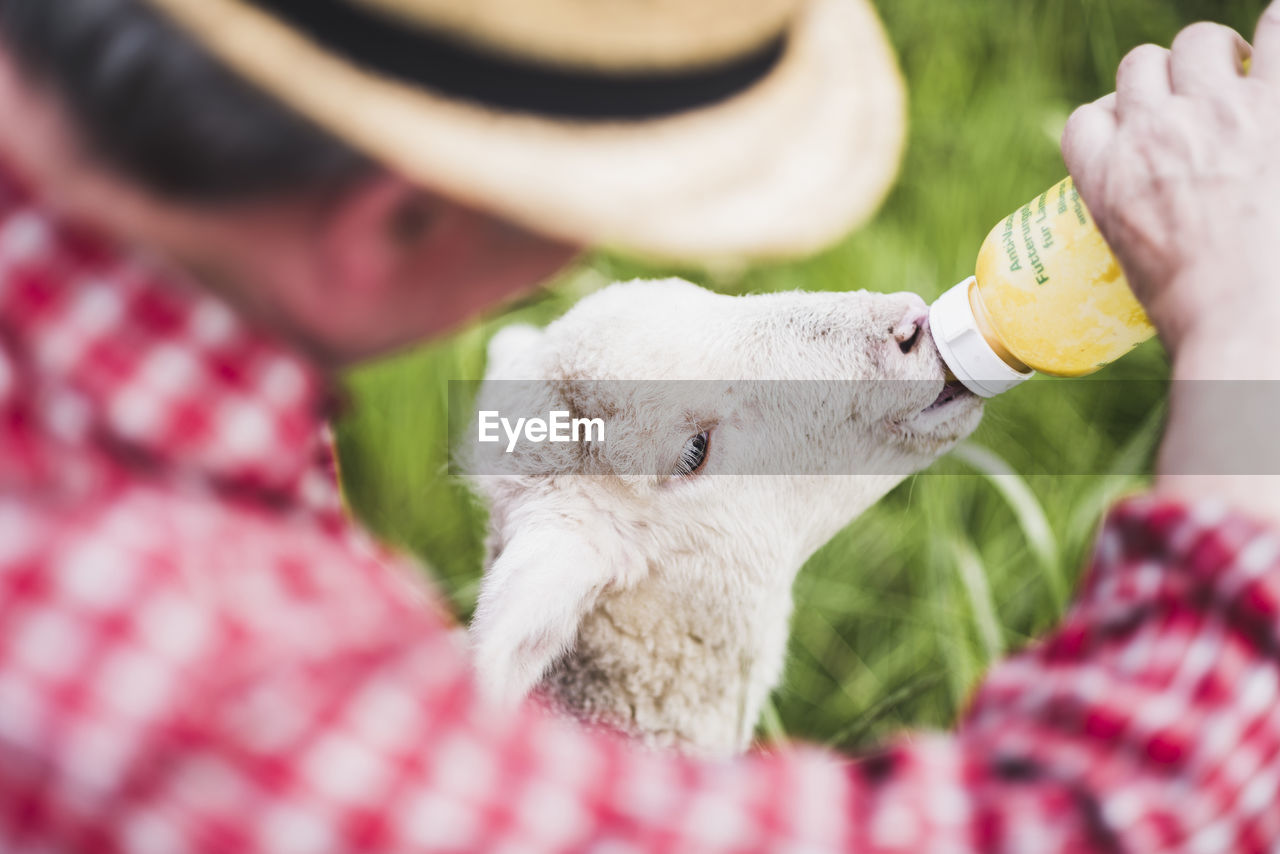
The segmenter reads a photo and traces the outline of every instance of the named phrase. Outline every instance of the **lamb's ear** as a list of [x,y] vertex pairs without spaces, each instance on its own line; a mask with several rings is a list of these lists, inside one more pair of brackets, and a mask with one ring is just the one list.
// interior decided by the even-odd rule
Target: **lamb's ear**
[[525,525],[503,549],[485,573],[471,630],[475,664],[483,688],[494,698],[511,703],[523,699],[573,643],[582,619],[595,605],[602,591],[613,584],[628,584],[627,569],[605,555],[580,533],[554,523]]
[[528,324],[513,324],[502,328],[490,339],[487,350],[487,360],[485,378],[489,380],[517,380],[534,378],[537,352],[544,336],[543,331]]

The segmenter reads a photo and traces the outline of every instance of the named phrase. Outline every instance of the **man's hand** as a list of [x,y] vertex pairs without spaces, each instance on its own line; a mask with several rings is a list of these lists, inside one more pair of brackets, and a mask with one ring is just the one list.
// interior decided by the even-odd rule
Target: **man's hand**
[[1157,490],[1190,498],[1222,500],[1280,527],[1280,445],[1274,434],[1280,419],[1280,120],[1280,0],[1276,0],[1260,19],[1252,49],[1236,32],[1216,24],[1198,23],[1180,32],[1170,51],[1148,44],[1131,51],[1119,66],[1116,92],[1074,112],[1063,135],[1063,153],[1074,180],[1170,352],[1175,366],[1169,419],[1157,469]]
[[1175,357],[1189,338],[1215,335],[1256,337],[1265,331],[1257,325],[1280,318],[1280,271],[1275,258],[1280,238],[1280,3],[1273,3],[1259,22],[1253,51],[1235,31],[1210,22],[1191,25],[1177,36],[1171,50],[1144,44],[1126,55],[1118,70],[1116,92],[1074,112],[1063,136],[1063,154],[1080,192],[1123,265],[1132,286]]

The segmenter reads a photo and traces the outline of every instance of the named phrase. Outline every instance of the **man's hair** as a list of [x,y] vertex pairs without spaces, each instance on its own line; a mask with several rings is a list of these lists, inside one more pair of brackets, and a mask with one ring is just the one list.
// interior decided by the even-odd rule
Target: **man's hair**
[[370,161],[224,68],[188,37],[139,0],[0,0],[0,39],[25,75],[59,95],[86,151],[127,179],[164,198],[185,202],[221,202],[340,187],[374,170]]

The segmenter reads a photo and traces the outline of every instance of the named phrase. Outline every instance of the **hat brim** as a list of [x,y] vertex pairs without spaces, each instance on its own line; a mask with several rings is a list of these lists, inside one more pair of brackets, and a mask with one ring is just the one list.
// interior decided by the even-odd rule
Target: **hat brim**
[[906,131],[905,87],[880,22],[867,0],[815,0],[804,9],[775,68],[749,89],[719,104],[656,119],[629,121],[585,121],[497,111],[478,104],[454,100],[357,68],[242,0],[149,0],[236,72],[346,142],[414,182],[547,235],[579,243],[608,246],[663,259],[715,262],[795,256],[824,248],[864,221],[879,205],[896,174]]

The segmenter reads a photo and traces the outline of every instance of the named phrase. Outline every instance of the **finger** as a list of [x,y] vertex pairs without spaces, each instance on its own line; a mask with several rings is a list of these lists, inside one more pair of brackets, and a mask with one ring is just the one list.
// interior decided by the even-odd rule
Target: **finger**
[[1201,22],[1184,28],[1174,40],[1169,58],[1170,78],[1173,92],[1186,95],[1200,95],[1217,91],[1241,77],[1244,69],[1244,61],[1250,54],[1249,44],[1232,29],[1215,23]]
[[1122,60],[1117,71],[1116,106],[1118,117],[1123,121],[1127,115],[1156,107],[1172,96],[1169,62],[1169,51],[1153,44],[1145,44],[1132,49]]
[[1112,92],[1094,101],[1090,106],[1092,106],[1109,113],[1114,120],[1117,116],[1116,93]]
[[1067,122],[1061,141],[1063,156],[1069,173],[1087,202],[1100,189],[1106,156],[1115,137],[1118,123],[1115,109],[1116,97],[1114,93],[1075,110]]
[[1263,13],[1255,33],[1250,71],[1250,76],[1259,78],[1275,83],[1280,83],[1280,0],[1274,0]]

